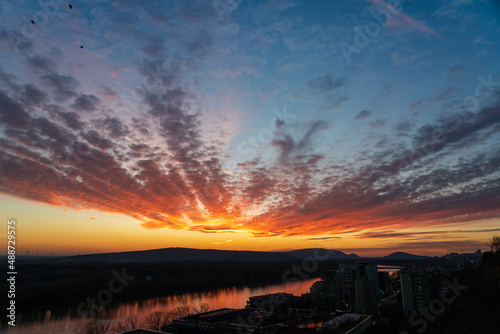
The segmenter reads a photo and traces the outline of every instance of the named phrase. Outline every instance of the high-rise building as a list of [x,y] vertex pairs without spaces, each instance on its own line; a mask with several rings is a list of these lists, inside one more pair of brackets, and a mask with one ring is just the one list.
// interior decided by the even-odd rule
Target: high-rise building
[[421,274],[414,274],[410,272],[401,272],[400,277],[402,295],[403,307],[404,314],[408,316],[410,314],[414,311],[419,308],[426,308],[430,303],[430,289],[427,275]]
[[317,297],[318,310],[322,311],[331,312],[341,308],[339,300],[338,286],[337,275],[337,271],[330,271],[322,274],[322,280],[315,282],[311,287],[309,292]]
[[367,277],[370,282],[374,282],[374,288],[376,296],[379,296],[380,294],[379,278],[378,273],[378,266],[374,264],[361,263],[356,265],[358,269],[358,272],[359,278]]
[[338,293],[340,308],[346,310],[350,311],[355,310],[356,306],[356,301],[355,282],[357,275],[357,273],[354,266],[349,266],[341,265],[337,274]]
[[413,298],[413,294],[412,281],[411,279],[412,275],[410,272],[401,272],[400,275],[401,290],[402,294],[403,311],[406,317],[415,310]]
[[319,295],[333,295],[338,296],[338,290],[337,271],[326,271],[322,276],[322,280],[316,282],[311,286],[310,291],[312,294]]
[[356,311],[363,314],[376,315],[378,314],[377,302],[377,298],[375,288],[375,282],[370,280],[366,277],[355,280],[356,302]]
[[327,272],[322,275],[322,280],[314,283],[311,287],[311,294],[320,297],[318,307],[323,310],[339,309],[349,311],[354,311],[365,314],[373,315],[377,316],[377,292],[379,292],[378,270],[377,265],[362,263],[358,263],[354,265],[340,265],[338,271],[331,271]]
[[430,290],[429,283],[427,275],[413,275],[413,290],[415,307],[416,309],[421,308],[427,308],[430,303]]
[[377,315],[377,292],[379,292],[378,281],[378,270],[377,265],[363,263],[359,263],[354,265],[340,265],[338,274],[337,274],[339,290],[339,298],[342,308],[345,304],[345,309],[366,314]]

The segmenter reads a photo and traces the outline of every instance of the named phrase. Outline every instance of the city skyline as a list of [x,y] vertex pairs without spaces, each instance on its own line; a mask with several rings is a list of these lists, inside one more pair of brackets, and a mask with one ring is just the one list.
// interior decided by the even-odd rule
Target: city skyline
[[412,2],[392,0],[247,2],[226,0],[182,2],[75,2],[44,0],[21,4],[7,0],[0,5],[0,208],[3,220],[17,219],[17,252],[80,254],[181,247],[206,249],[279,251],[321,247],[366,256],[386,255],[396,251],[429,256],[486,250],[491,236],[500,233],[500,69],[499,56],[500,7],[496,1],[457,0]]

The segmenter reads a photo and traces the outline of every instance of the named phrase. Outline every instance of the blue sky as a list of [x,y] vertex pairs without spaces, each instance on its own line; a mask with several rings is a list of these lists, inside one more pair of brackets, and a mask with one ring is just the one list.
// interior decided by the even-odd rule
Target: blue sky
[[[114,214],[113,223],[100,222],[104,228],[115,229],[115,219],[134,220],[140,228],[152,231],[166,230],[167,244],[184,245],[174,234],[180,231],[199,235],[199,247],[224,244],[236,248],[258,248],[264,238],[268,249],[311,247],[311,240],[324,240],[331,248],[415,248],[435,253],[458,249],[481,248],[498,228],[500,195],[500,102],[499,35],[500,5],[495,1],[452,0],[442,1],[227,1],[73,1],[39,1],[4,1],[0,7],[0,136],[3,203],[18,201],[28,207],[30,225],[35,226],[40,203],[87,219],[90,211]],[[136,248],[149,244],[147,236]],[[9,217],[17,215],[4,205]]]

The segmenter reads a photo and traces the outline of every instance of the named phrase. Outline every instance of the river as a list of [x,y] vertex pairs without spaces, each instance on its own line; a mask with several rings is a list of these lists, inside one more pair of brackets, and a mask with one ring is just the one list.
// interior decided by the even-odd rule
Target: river
[[[309,291],[310,286],[321,278],[315,278],[296,283],[284,283],[255,288],[243,287],[235,287],[199,293],[189,293],[158,298],[153,298],[139,301],[115,304],[111,303],[101,314],[99,321],[112,324],[132,315],[136,315],[140,326],[148,315],[154,311],[166,311],[185,306],[196,306],[206,302],[211,310],[221,308],[244,308],[249,297],[269,293],[283,292],[300,295]],[[39,334],[70,334],[77,333],[77,328],[89,321],[84,317],[70,317],[70,311],[56,314],[49,310],[44,314],[32,315],[18,314],[16,327],[9,326],[1,330],[0,333]]]

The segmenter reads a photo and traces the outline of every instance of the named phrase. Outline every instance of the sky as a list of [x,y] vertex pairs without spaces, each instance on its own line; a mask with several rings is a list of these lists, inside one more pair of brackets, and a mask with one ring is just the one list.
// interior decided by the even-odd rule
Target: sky
[[[385,255],[398,250],[429,256],[488,249],[488,240],[500,231],[500,2],[485,0],[428,0],[246,1],[232,0],[198,1],[123,1],[7,0],[0,3],[0,219],[16,219],[17,253],[76,254],[178,247],[273,251],[322,247],[363,255]],[[2,244],[7,240],[7,225],[0,233]]]

